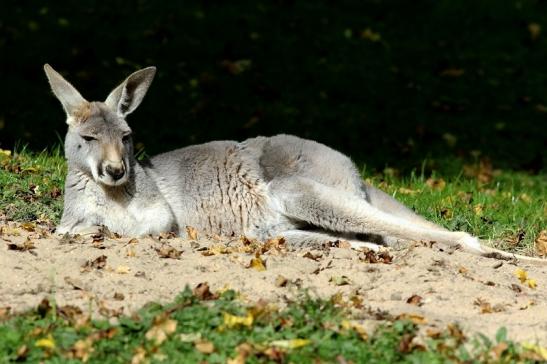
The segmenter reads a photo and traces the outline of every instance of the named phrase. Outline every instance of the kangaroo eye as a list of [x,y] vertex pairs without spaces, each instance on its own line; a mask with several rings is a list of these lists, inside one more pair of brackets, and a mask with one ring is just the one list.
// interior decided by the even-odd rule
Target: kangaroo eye
[[89,142],[90,141],[97,140],[96,138],[91,136],[85,135],[81,135],[81,136],[84,140]]
[[131,134],[126,134],[128,135],[124,135],[122,138],[122,140],[124,143],[129,141],[131,137]]

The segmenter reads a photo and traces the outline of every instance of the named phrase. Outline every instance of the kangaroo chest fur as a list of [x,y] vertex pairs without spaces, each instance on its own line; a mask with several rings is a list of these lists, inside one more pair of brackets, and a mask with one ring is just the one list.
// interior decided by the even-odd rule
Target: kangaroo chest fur
[[187,226],[191,226],[205,233],[231,236],[243,234],[260,238],[265,238],[285,229],[290,224],[277,210],[276,202],[268,193],[268,185],[260,166],[260,161],[256,158],[257,142],[243,143],[221,141],[188,147],[159,155],[144,163],[135,165],[130,181],[125,185],[112,188],[99,185],[80,173],[69,173],[66,183],[65,210],[59,231],[74,231],[76,226],[89,227],[96,225],[105,225],[111,230],[125,235],[138,234],[154,234],[167,231],[174,231],[182,234]]

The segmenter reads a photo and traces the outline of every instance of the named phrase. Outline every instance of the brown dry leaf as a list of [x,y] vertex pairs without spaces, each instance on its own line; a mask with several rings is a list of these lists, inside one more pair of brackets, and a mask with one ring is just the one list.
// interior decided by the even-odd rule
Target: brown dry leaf
[[477,298],[474,302],[474,305],[479,307],[480,309],[480,313],[483,314],[492,313],[493,311],[491,304],[485,300],[481,298]]
[[462,343],[466,341],[466,338],[462,330],[458,324],[454,324],[448,324],[447,327],[448,332],[450,336],[456,339],[458,343]]
[[159,248],[155,249],[158,254],[161,258],[164,258],[179,259],[183,252],[182,250],[178,250],[171,246],[167,244],[161,244],[163,245]]
[[411,296],[406,300],[406,303],[418,306],[422,306],[423,305],[422,298],[421,296],[415,294]]
[[249,264],[246,268],[250,268],[254,269],[258,271],[265,271],[266,269],[265,263],[263,259],[259,256],[252,259],[251,260]]
[[125,298],[124,294],[119,292],[115,292],[113,296],[113,299],[119,301],[121,301],[125,299]]
[[14,243],[9,243],[7,244],[8,250],[23,251],[30,251],[36,248],[34,244],[31,240],[27,238],[23,243],[18,243],[20,244]]
[[197,350],[201,353],[206,354],[210,354],[214,352],[215,348],[213,343],[207,340],[199,340],[194,343],[196,350]]
[[207,282],[202,282],[197,285],[193,290],[193,295],[199,299],[202,300],[214,300],[218,299],[219,295],[216,293],[212,293]]
[[460,77],[465,74],[465,70],[460,68],[447,68],[449,69],[444,69],[444,70],[440,72],[440,76],[445,77],[453,77],[455,78]]
[[535,247],[536,253],[540,256],[547,256],[547,230],[542,230],[539,234],[535,240]]
[[417,325],[427,324],[427,320],[422,316],[418,314],[408,313],[404,313],[399,315],[395,318],[398,320],[408,320],[412,322]]
[[198,233],[196,229],[194,227],[190,226],[186,226],[186,231],[189,239],[193,240],[197,240],[198,238]]
[[93,345],[93,339],[89,338],[77,340],[71,350],[72,357],[80,360],[84,362],[88,361],[91,354],[94,350]]
[[441,178],[438,179],[434,178],[428,178],[426,181],[426,185],[433,189],[438,190],[442,190],[445,188],[446,184],[446,182]]
[[157,317],[154,321],[154,325],[149,329],[145,335],[145,338],[149,341],[154,341],[156,345],[159,345],[165,341],[169,335],[175,332],[177,325],[177,321],[164,317]]
[[373,264],[378,263],[389,264],[393,262],[393,257],[386,251],[376,252],[370,249],[364,248],[360,253],[358,257],[360,261]]
[[275,250],[276,251],[280,251],[286,249],[286,242],[284,238],[283,237],[279,237],[277,238],[273,238],[268,240],[261,246],[260,253],[264,254],[266,252]]
[[505,342],[500,342],[491,349],[492,356],[493,356],[495,360],[499,360],[501,359],[503,354],[508,348],[508,344]]
[[482,158],[479,162],[471,165],[467,164],[463,168],[464,175],[471,178],[476,178],[479,184],[486,184],[491,182],[494,175],[498,172],[493,170],[492,162],[487,158]]
[[202,255],[206,256],[210,256],[224,254],[230,254],[233,252],[225,246],[220,244],[215,244],[210,247],[206,250],[201,253]]
[[11,309],[10,305],[5,307],[0,307],[0,321],[5,319],[9,316]]
[[284,287],[287,285],[288,281],[289,280],[285,277],[281,275],[278,275],[275,280],[275,286],[278,287]]
[[36,224],[31,222],[24,222],[23,224],[22,222],[20,226],[25,230],[29,232],[34,232],[36,228]]
[[102,269],[106,266],[107,256],[103,255],[101,255],[95,259],[91,261],[91,260],[86,261],[82,266],[81,268],[81,272],[88,272],[92,270],[93,269],[98,269],[98,270]]
[[242,59],[234,61],[228,60],[224,60],[220,63],[221,67],[228,71],[230,74],[234,75],[238,75],[247,70],[252,66],[252,61],[248,59]]
[[227,360],[227,364],[245,364],[247,359],[251,354],[253,350],[253,348],[250,344],[246,343],[239,344],[236,349],[237,355],[235,358]]
[[132,364],[140,364],[145,363],[146,359],[146,350],[141,346],[140,346],[135,349],[135,353],[132,358],[131,363]]
[[540,24],[533,22],[528,24],[528,27],[527,27],[530,34],[530,38],[533,40],[537,40],[539,37],[541,33],[542,28]]
[[523,229],[519,229],[515,234],[511,234],[510,236],[506,236],[503,240],[504,242],[513,247],[516,247],[523,240],[526,235],[526,233]]

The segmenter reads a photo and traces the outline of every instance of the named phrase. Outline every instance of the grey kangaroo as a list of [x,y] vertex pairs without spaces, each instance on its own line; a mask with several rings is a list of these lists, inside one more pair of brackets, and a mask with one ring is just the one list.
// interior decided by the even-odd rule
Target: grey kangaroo
[[[457,245],[474,254],[511,258],[515,255],[486,247],[476,238],[465,232],[451,232],[424,219],[385,193],[363,182],[357,169],[348,157],[322,144],[289,135],[253,138],[242,142],[216,141],[187,147],[158,155],[145,162],[137,161],[134,156],[131,129],[124,119],[140,105],[155,75],[156,67],[148,67],[133,73],[111,92],[104,102],[89,102],[68,82],[47,63],[44,68],[52,90],[61,103],[67,116],[68,131],[64,142],[68,168],[65,189],[64,211],[58,233],[79,233],[103,225],[122,235],[145,235],[172,231],[182,235],[188,225],[204,233],[231,236],[244,235],[260,239],[283,236],[291,246],[313,246],[339,239],[347,240],[355,248],[366,247],[378,251],[380,241],[370,237],[381,237],[384,242],[403,241],[434,241],[453,246]],[[520,257],[528,261],[541,258]]]

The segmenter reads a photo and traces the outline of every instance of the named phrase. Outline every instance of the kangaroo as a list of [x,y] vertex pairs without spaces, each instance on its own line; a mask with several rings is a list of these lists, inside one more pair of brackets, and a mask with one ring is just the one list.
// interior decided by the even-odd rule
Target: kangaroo
[[[349,241],[352,247],[379,250],[383,242],[404,241],[433,241],[460,247],[471,253],[509,259],[517,256],[482,245],[477,238],[465,232],[451,232],[426,220],[387,194],[363,181],[356,167],[348,157],[322,144],[290,135],[261,136],[243,141],[217,141],[186,147],[158,155],[142,163],[134,157],[131,129],[125,119],[139,106],[152,82],[156,72],[156,67],[148,67],[133,73],[111,92],[104,102],[87,102],[75,88],[47,63],[44,68],[52,90],[61,103],[67,117],[68,129],[64,144],[68,167],[65,185],[64,209],[58,233],[78,233],[103,225],[112,231],[124,235],[143,235],[170,232],[184,234],[186,226],[191,226],[204,233],[228,236],[244,235],[262,240],[282,235],[290,246],[320,246],[326,242],[341,239]],[[518,256],[523,259],[542,261],[538,258]]]

